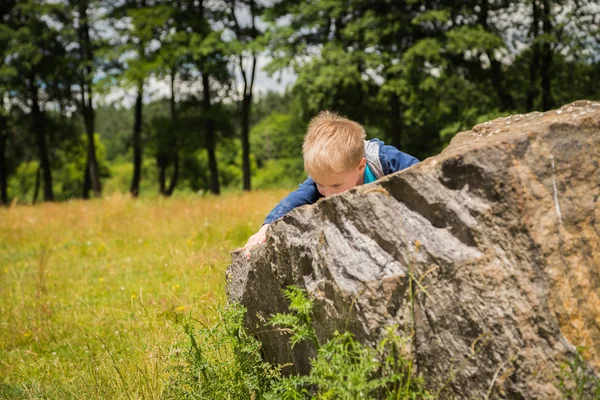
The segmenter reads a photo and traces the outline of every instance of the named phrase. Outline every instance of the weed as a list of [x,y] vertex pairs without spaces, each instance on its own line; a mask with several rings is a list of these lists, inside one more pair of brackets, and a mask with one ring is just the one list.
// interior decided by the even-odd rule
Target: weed
[[189,345],[181,344],[173,348],[171,379],[163,397],[170,399],[241,399],[261,398],[269,390],[272,383],[280,378],[279,369],[262,360],[260,352],[260,343],[243,328],[243,317],[246,310],[241,305],[231,304],[220,310],[219,321],[211,327],[203,326],[199,329],[195,329],[192,320],[188,319],[182,326],[189,340]]
[[284,293],[289,302],[290,313],[274,315],[269,324],[288,327],[292,333],[290,340],[292,346],[301,341],[308,340],[317,347],[317,356],[311,363],[310,373],[304,377],[296,375],[279,379],[273,386],[273,391],[266,397],[272,399],[302,399],[315,397],[321,399],[350,399],[369,398],[392,399],[418,399],[433,398],[425,391],[423,379],[414,376],[412,361],[405,359],[406,341],[396,333],[396,327],[389,327],[384,337],[375,348],[363,345],[349,332],[335,332],[333,337],[320,347],[311,321],[313,304],[304,291],[294,287],[288,287]]
[[559,374],[559,378],[558,387],[566,399],[581,400],[600,400],[600,378],[594,375],[587,367],[582,357],[583,347],[577,347],[575,355],[571,361],[563,363]]

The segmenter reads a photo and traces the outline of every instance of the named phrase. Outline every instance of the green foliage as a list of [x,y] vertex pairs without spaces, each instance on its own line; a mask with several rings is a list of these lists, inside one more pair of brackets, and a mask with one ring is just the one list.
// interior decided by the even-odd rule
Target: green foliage
[[113,41],[109,46],[102,49],[102,54],[104,58],[109,60],[115,68],[110,69],[111,74],[106,76],[104,80],[108,83],[118,82],[122,86],[129,88],[142,86],[149,75],[160,67],[158,56],[159,46],[154,45],[154,40],[158,40],[161,30],[172,14],[172,8],[158,3],[148,4],[144,1],[131,1],[113,5],[105,17],[112,23],[118,34],[113,37]]
[[131,134],[133,127],[133,110],[122,107],[118,107],[113,105],[103,105],[96,108],[96,129],[99,134],[106,149],[106,156],[107,160],[112,162],[116,160],[120,157],[126,156],[131,143]]
[[471,27],[467,26],[463,26],[453,29],[447,33],[448,43],[448,50],[455,53],[461,54],[467,51],[491,51],[502,48],[504,45],[502,38],[496,34],[486,31],[479,25]]
[[[241,187],[241,145],[229,143],[219,144],[224,137],[236,143],[241,110],[239,86],[247,86],[242,98],[250,99],[253,59],[266,52],[271,60],[266,72],[294,71],[298,81],[283,94],[271,93],[254,97],[249,118],[254,188],[293,186],[303,179],[300,145],[309,119],[323,109],[333,109],[365,125],[368,137],[379,138],[420,159],[436,154],[446,146],[456,132],[469,129],[482,119],[552,107],[578,99],[598,99],[600,76],[598,36],[599,30],[591,0],[552,2],[548,13],[540,1],[522,3],[511,0],[499,3],[356,0],[352,1],[315,0],[311,2],[234,0],[211,2],[161,0],[108,2],[101,0],[74,1],[8,0],[0,5],[0,113],[8,124],[1,137],[6,144],[6,171],[12,176],[20,165],[41,158],[35,133],[44,131],[44,119],[54,112],[73,122],[80,118],[82,84],[91,84],[96,105],[96,129],[106,147],[106,158],[118,169],[133,157],[129,154],[134,123],[133,108],[104,107],[102,97],[115,88],[144,91],[142,156],[160,159],[156,164],[172,169],[176,157],[181,161],[179,190],[200,191],[209,187],[205,150],[210,122],[214,123],[220,181],[225,187]],[[51,170],[57,173],[59,198],[68,198],[82,191],[76,188],[76,165],[59,167],[54,160]],[[62,141],[77,141],[81,128],[56,134],[50,126],[46,135],[50,154],[66,147]],[[154,78],[167,84],[171,90],[158,98],[147,90]],[[12,190],[32,176],[27,166],[21,168]],[[532,26],[534,10],[551,23]],[[144,176],[145,188],[156,190],[156,179]],[[33,113],[32,99],[38,99],[40,113]],[[173,96],[176,103],[172,114],[167,99]],[[92,37],[86,38],[82,23],[87,23]],[[235,85],[234,68],[244,75]],[[260,84],[256,74],[253,85]]]
[[399,351],[402,344],[399,337],[390,330],[389,334],[375,349],[362,345],[349,333],[335,333],[333,338],[324,344],[318,351],[317,358],[312,362],[310,374],[306,376],[294,376],[283,378],[273,386],[273,398],[288,399],[304,399],[308,398],[333,399],[377,398],[382,399],[425,399],[433,397],[424,390],[422,379],[413,377],[412,364],[403,358]]
[[[258,189],[263,189],[287,187],[291,188],[296,186],[306,178],[304,170],[301,152],[305,128],[305,123],[297,117],[293,109],[288,106],[284,108],[279,107],[281,111],[274,111],[267,113],[254,126],[251,131],[250,138],[251,152],[255,156],[257,167],[254,171],[253,180],[253,186]],[[272,95],[263,101],[269,105],[273,99]],[[261,107],[261,101],[256,106]]]
[[[55,150],[51,161],[54,167],[53,190],[58,201],[81,196],[85,168],[87,160],[87,137],[84,133],[75,138],[61,141],[60,146]],[[9,181],[9,197],[17,198],[22,202],[30,202],[33,196],[39,163],[35,161],[25,161],[19,165]],[[97,133],[95,137],[96,152],[99,168],[100,178],[107,178],[111,176],[109,165],[106,160],[106,152],[100,137]]]
[[245,309],[239,305],[232,304],[219,311],[219,321],[213,327],[203,327],[197,331],[189,319],[183,326],[189,340],[189,345],[179,345],[172,352],[174,360],[178,365],[171,373],[172,378],[164,394],[165,399],[251,399],[261,398],[270,388],[272,382],[280,377],[279,370],[266,362],[262,361],[259,342],[245,331],[243,324]]
[[[230,139],[224,139],[219,144],[217,148],[217,156],[219,167],[219,179],[222,185],[226,187],[241,187],[242,173],[241,167],[242,163],[242,152],[240,143],[238,141]],[[207,156],[205,151],[201,151],[199,156],[202,161],[202,169],[207,172],[208,170],[208,165]]]
[[262,119],[253,127],[250,133],[251,143],[251,151],[256,157],[258,165],[262,166],[267,160],[285,158],[301,158],[302,141],[304,136],[304,124],[299,123],[295,117],[290,113],[285,113],[273,112]]
[[422,13],[416,16],[411,22],[415,25],[430,23],[445,23],[449,21],[450,17],[450,9],[443,9],[441,10],[426,10]]
[[261,168],[256,169],[253,179],[253,186],[257,189],[290,188],[294,188],[306,179],[306,175],[304,171],[304,167],[302,158],[283,158],[285,159],[267,160]]
[[[268,69],[271,73],[290,67],[299,75],[293,92],[302,105],[302,116],[307,119],[320,109],[332,108],[370,127],[376,127],[379,138],[397,143],[407,152],[421,158],[435,154],[443,148],[457,131],[471,128],[471,122],[483,116],[527,111],[529,92],[533,93],[534,109],[542,107],[541,75],[550,71],[551,82],[547,86],[555,104],[562,104],[580,98],[598,98],[597,84],[590,80],[598,70],[598,58],[588,59],[589,55],[598,53],[597,45],[584,38],[598,31],[597,24],[590,24],[585,9],[591,2],[563,2],[565,14],[555,6],[551,10],[552,32],[531,37],[533,28],[527,20],[531,14],[532,5],[510,1],[488,7],[474,3],[403,1],[373,3],[368,1],[338,2],[319,0],[304,4],[282,0],[265,14],[271,25],[266,34],[274,58]],[[552,52],[552,66],[531,75],[531,64],[540,62],[540,54],[534,61],[531,49],[535,45],[549,44]]]
[[189,345],[180,344],[171,352],[178,365],[171,372],[171,380],[165,392],[165,398],[208,398],[263,399],[267,400],[284,399],[346,399],[369,398],[392,399],[422,399],[433,398],[425,391],[422,379],[415,378],[411,362],[404,358],[407,344],[395,332],[394,327],[389,328],[385,337],[375,348],[362,345],[349,333],[337,333],[322,346],[318,345],[312,322],[313,303],[307,296],[304,290],[291,286],[283,292],[289,303],[289,313],[273,315],[268,324],[278,326],[291,333],[290,342],[292,347],[301,341],[309,340],[318,348],[317,357],[312,361],[310,375],[281,377],[279,369],[263,361],[260,355],[260,343],[246,332],[243,323],[245,309],[239,305],[231,304],[219,312],[219,321],[212,328],[203,327],[196,332],[190,320],[183,325],[189,340]]
[[559,381],[557,386],[561,391],[565,398],[576,400],[600,400],[600,377],[596,376],[586,365],[581,355],[585,349],[579,346],[575,354],[570,362],[566,362],[561,365],[561,370],[559,374]]
[[[109,167],[110,173],[104,183],[103,192],[108,195],[120,193],[127,193],[130,185],[131,178],[133,171],[133,166],[130,161],[131,157],[122,161],[111,163]],[[142,180],[140,184],[143,195],[147,197],[155,197],[158,195],[157,184],[157,177],[156,160],[152,158],[145,158],[142,163]]]
[[270,399],[302,399],[309,398],[330,399],[343,399],[372,398],[389,399],[434,398],[425,391],[422,379],[414,377],[412,363],[404,358],[407,344],[395,331],[395,327],[389,327],[385,338],[374,348],[363,345],[348,332],[340,333],[336,331],[333,337],[320,347],[312,323],[312,310],[314,305],[304,290],[291,286],[284,291],[284,295],[288,301],[290,313],[276,314],[270,319],[269,324],[286,328],[291,334],[290,343],[292,347],[302,341],[310,341],[317,349],[317,357],[312,361],[309,375],[284,377],[274,384]]
[[[52,160],[55,173],[54,178],[55,194],[57,199],[63,200],[81,196],[85,169],[87,161],[87,135],[81,134],[77,139],[70,141],[63,141],[62,146],[56,150]],[[110,178],[110,169],[106,159],[106,150],[98,134],[96,132],[94,139],[99,170],[99,175],[101,179]]]
[[485,114],[480,114],[480,110],[476,108],[471,108],[462,110],[462,119],[451,124],[444,128],[440,131],[440,138],[444,145],[444,146],[449,144],[451,139],[459,132],[469,130],[474,126],[481,123],[510,115],[510,113],[494,110]]
[[269,322],[269,325],[287,328],[291,332],[290,343],[292,348],[298,343],[302,341],[310,341],[318,350],[319,344],[312,323],[312,314],[313,304],[312,300],[307,297],[306,291],[290,285],[284,292],[285,297],[289,303],[288,307],[291,313],[278,313],[272,316]]
[[16,198],[21,201],[31,202],[32,197],[35,189],[36,175],[40,164],[36,161],[30,161],[28,162],[23,162],[19,165],[14,173],[9,180],[8,187],[8,193],[10,198]]
[[321,110],[328,109],[334,110],[342,113],[353,119],[364,122],[366,114],[377,105],[367,103],[368,93],[374,89],[374,82],[355,67],[364,63],[362,53],[349,51],[334,42],[323,45],[320,57],[314,57],[298,70],[298,79],[294,88],[294,94],[300,98],[304,115],[309,119]]

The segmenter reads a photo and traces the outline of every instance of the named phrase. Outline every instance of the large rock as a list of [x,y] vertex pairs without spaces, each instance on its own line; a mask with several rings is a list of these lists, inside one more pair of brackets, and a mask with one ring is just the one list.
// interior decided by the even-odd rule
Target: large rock
[[410,355],[432,390],[443,388],[442,397],[484,398],[493,384],[493,397],[550,399],[563,397],[555,385],[560,364],[573,358],[575,346],[586,346],[582,356],[590,373],[600,373],[600,103],[580,101],[549,112],[518,115],[487,122],[457,135],[442,154],[378,181],[300,208],[270,226],[267,243],[257,249],[249,263],[240,251],[235,252],[229,270],[228,297],[248,307],[247,326],[256,332],[269,359],[281,363],[293,362],[297,371],[306,372],[314,349],[300,346],[291,351],[284,336],[263,323],[271,314],[288,310],[281,291],[290,284],[305,288],[316,303],[315,327],[321,342],[330,337],[335,329],[348,329],[364,342],[375,343],[389,324],[397,324],[399,332],[415,333],[410,338]]

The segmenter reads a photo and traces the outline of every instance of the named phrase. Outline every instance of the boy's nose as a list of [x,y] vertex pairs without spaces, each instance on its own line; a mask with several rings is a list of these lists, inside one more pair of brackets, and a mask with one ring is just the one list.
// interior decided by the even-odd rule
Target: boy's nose
[[330,188],[332,189],[327,189],[326,192],[325,197],[326,197],[337,194],[342,192],[343,191],[338,188]]
[[335,189],[331,188],[325,190],[325,197],[328,197],[329,196],[337,193]]

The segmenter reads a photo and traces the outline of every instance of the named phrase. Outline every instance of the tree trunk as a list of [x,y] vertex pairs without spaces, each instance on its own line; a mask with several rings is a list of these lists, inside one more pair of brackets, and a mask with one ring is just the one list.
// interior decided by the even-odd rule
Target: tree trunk
[[399,96],[396,94],[392,94],[389,101],[390,109],[390,118],[391,122],[390,131],[390,137],[392,146],[393,146],[400,150],[402,143],[402,115],[401,102]]
[[[490,62],[490,79],[501,104],[502,110],[515,110],[515,104],[513,96],[506,90],[505,85],[504,73],[502,69],[502,65],[499,61],[495,59],[493,52],[485,52]],[[489,11],[489,0],[483,0],[481,6],[478,18],[480,23],[485,31],[489,31],[488,21]]]
[[0,204],[3,205],[8,206],[7,181],[8,179],[6,160],[5,156],[6,150],[7,133],[6,132],[7,127],[6,118],[0,114]]
[[542,105],[544,111],[554,108],[554,102],[552,94],[551,85],[552,67],[553,57],[551,45],[549,37],[553,33],[551,2],[550,0],[542,0],[543,8],[543,31],[546,37],[543,47],[542,66],[541,70],[542,74]]
[[89,192],[91,188],[91,182],[89,170],[89,158],[88,161],[85,166],[84,175],[84,179],[82,189],[82,198],[85,199],[89,199]]
[[36,171],[36,178],[34,187],[34,191],[33,195],[32,204],[34,204],[37,202],[39,191],[40,183],[41,167],[39,164],[38,167]]
[[177,120],[176,105],[175,92],[176,66],[172,66],[170,85],[171,92],[170,103],[170,108],[171,120],[173,128],[172,145],[173,154],[172,155],[173,169],[171,179],[169,185],[164,194],[167,196],[171,196],[178,182],[179,172],[178,142],[178,136],[176,131],[177,127]]
[[178,154],[176,151],[173,158],[173,172],[171,178],[171,180],[169,186],[166,191],[166,196],[171,196],[177,184],[179,176],[179,159]]
[[36,75],[35,69],[33,66],[30,72],[30,91],[32,106],[31,110],[32,122],[32,126],[36,139],[36,143],[38,150],[40,165],[42,169],[44,186],[44,201],[53,201],[54,199],[52,185],[52,176],[46,140],[45,125],[45,116],[39,105],[38,93],[38,89],[35,83]]
[[[203,87],[203,102],[205,118],[206,136],[206,145],[210,175],[210,184],[211,192],[216,195],[220,195],[220,190],[217,161],[215,151],[216,144],[214,123],[211,110],[212,106],[211,102],[210,83],[210,79],[208,74],[204,73],[202,75]],[[248,189],[246,189],[246,174],[244,171],[244,190],[250,190],[250,182],[248,177]],[[244,140],[244,134],[242,134],[242,144]],[[242,124],[246,123],[242,117]],[[248,141],[247,132],[246,134],[246,141]],[[244,132],[243,128],[242,126],[242,132]]]
[[[91,186],[96,197],[101,197],[101,184],[99,174],[99,168],[96,153],[94,136],[95,126],[95,119],[92,98],[93,96],[91,78],[91,64],[94,60],[89,33],[89,26],[87,14],[88,2],[83,0],[79,2],[80,22],[80,26],[78,30],[81,58],[84,63],[82,71],[81,94],[83,116],[86,129],[87,141],[87,163],[85,172],[89,177],[84,178],[84,198],[89,198],[89,187]],[[86,185],[85,182],[89,180],[90,184]]]
[[[158,172],[159,194],[165,196],[166,196],[166,172],[167,164],[166,157],[162,155],[158,155],[156,158]],[[161,152],[160,148],[158,151]]]
[[491,80],[494,87],[495,87],[498,98],[500,99],[502,110],[515,110],[515,105],[513,97],[506,89],[504,85],[505,81],[501,63],[494,58],[493,54],[488,54],[491,64]]
[[250,151],[249,140],[249,122],[252,98],[252,93],[244,94],[242,102],[242,121],[241,132],[243,164],[243,191],[250,191],[251,189]]
[[540,12],[538,2],[538,0],[532,0],[532,26],[531,30],[532,40],[532,56],[529,68],[530,80],[530,85],[527,92],[526,109],[527,113],[533,111],[536,98],[538,94],[537,82],[538,76],[540,53],[539,44],[537,41],[539,34],[539,28]]
[[[96,155],[96,152],[94,136],[94,111],[91,102],[91,97],[88,97],[89,104],[86,111],[87,117],[84,117],[86,120],[87,148],[87,173],[89,174],[90,186],[93,190],[96,197],[100,197],[102,190],[99,173],[99,167]],[[91,89],[89,89],[89,96],[91,96]],[[89,84],[87,88],[91,88]]]
[[[244,191],[251,191],[251,185],[250,150],[249,140],[250,120],[250,115],[252,103],[253,90],[256,68],[257,58],[254,52],[252,54],[252,63],[249,82],[243,66],[242,58],[239,54],[239,62],[240,68],[244,82],[242,104],[242,124],[241,129],[243,169],[243,187]],[[256,39],[258,35],[258,31],[255,24],[255,0],[250,0],[249,4],[251,20],[251,35],[252,39]]]
[[133,197],[137,197],[139,194],[139,189],[141,178],[142,150],[141,129],[142,131],[142,119],[143,81],[138,82],[137,95],[135,106],[135,110],[133,134],[133,149],[134,153],[133,164],[133,175],[130,192]]

